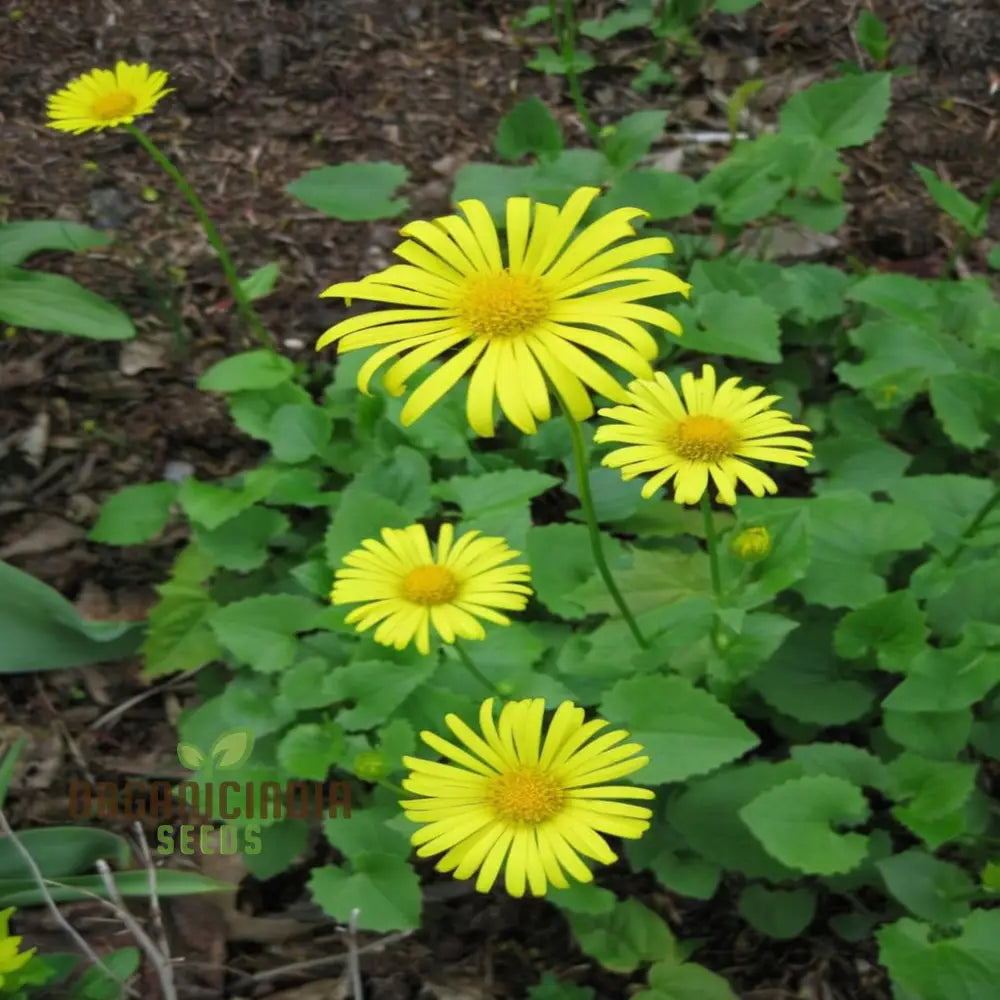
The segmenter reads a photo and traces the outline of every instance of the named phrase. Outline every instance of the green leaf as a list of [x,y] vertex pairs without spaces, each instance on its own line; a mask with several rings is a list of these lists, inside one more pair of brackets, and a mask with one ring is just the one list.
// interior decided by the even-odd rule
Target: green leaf
[[350,861],[371,851],[402,858],[408,857],[411,849],[409,836],[392,826],[391,822],[399,817],[400,811],[395,801],[387,799],[366,805],[362,808],[353,809],[350,816],[339,816],[325,820],[323,826],[324,832],[329,842],[346,856]]
[[885,24],[877,16],[867,9],[861,9],[856,26],[856,36],[859,43],[876,63],[883,63],[888,55],[893,43],[889,38]]
[[[156,869],[156,889],[160,897],[220,891],[232,892],[236,886],[209,878],[192,871],[177,869]],[[59,880],[62,885],[47,887],[51,898],[58,903],[90,899],[95,894],[107,900],[107,892],[100,874],[64,877]],[[41,905],[44,901],[44,896],[33,879],[0,881],[0,907],[13,906],[20,907]],[[113,880],[120,894],[127,897],[148,897],[150,888],[148,873],[142,869],[113,873]]]
[[[553,888],[550,896],[551,902],[562,910],[575,913],[595,915],[611,913],[616,907],[617,901],[614,893],[593,883],[570,882],[567,888]],[[636,841],[629,841],[631,845]]]
[[729,14],[736,14],[745,12],[758,4],[762,0],[715,0],[714,9],[720,13]]
[[781,334],[777,313],[759,298],[731,292],[710,292],[697,296],[693,312],[698,324],[684,323],[684,318],[690,307],[681,306],[674,310],[684,326],[684,349],[777,364],[782,358],[780,344]]
[[243,852],[242,859],[250,873],[259,880],[269,879],[287,870],[297,858],[308,850],[310,829],[308,821],[296,819],[285,819],[278,822],[263,826],[259,832],[260,848],[257,853]]
[[969,741],[973,725],[972,710],[908,712],[888,709],[883,711],[883,726],[890,739],[906,749],[915,751],[933,759],[953,760],[964,748]]
[[850,300],[863,303],[894,318],[905,320],[918,326],[928,326],[928,318],[936,312],[937,301],[933,288],[929,283],[905,274],[875,273],[867,276],[853,284],[845,296]]
[[633,995],[633,1000],[739,1000],[725,979],[701,965],[688,962],[678,964],[674,961],[665,961],[652,966],[649,973],[649,984],[654,989],[641,991]]
[[465,518],[475,518],[493,512],[499,508],[517,507],[562,482],[558,478],[538,471],[523,469],[508,469],[503,471],[489,472],[476,476],[461,476],[453,477],[435,485],[434,492],[439,498],[458,504]]
[[891,783],[889,794],[899,803],[892,810],[893,815],[933,849],[961,834],[966,827],[962,811],[973,792],[977,769],[976,765],[951,761],[935,761],[905,750],[888,767]]
[[199,481],[193,477],[186,478],[181,485],[178,494],[178,499],[185,513],[195,524],[208,530],[214,530],[267,496],[280,474],[275,466],[265,466],[243,474],[241,486],[234,488]]
[[0,266],[0,321],[17,327],[75,335],[96,340],[122,340],[134,338],[136,331],[129,316],[103,298],[64,276]]
[[427,457],[421,451],[399,444],[389,457],[379,457],[368,463],[354,478],[355,489],[365,490],[391,501],[408,512],[414,520],[429,514],[434,505],[431,494],[431,467]]
[[631,973],[643,962],[675,958],[676,942],[668,926],[661,917],[635,899],[627,899],[618,903],[610,913],[592,914],[564,911],[581,950],[606,968],[619,973]]
[[358,924],[359,929],[381,932],[416,929],[420,924],[421,894],[418,877],[402,857],[385,853],[367,852],[355,856],[352,860],[353,873],[349,874],[345,869],[330,865],[312,869],[309,886],[313,897],[324,911],[345,925],[350,921],[352,909],[360,910]]
[[325,549],[328,565],[338,569],[344,557],[367,539],[380,539],[382,528],[405,528],[414,522],[412,516],[397,504],[363,488],[352,482],[343,492],[324,539]]
[[1000,557],[972,562],[948,574],[950,578],[946,587],[927,595],[927,617],[933,629],[948,638],[961,636],[971,622],[995,623],[1000,621],[1000,589],[994,585],[1000,571]]
[[921,475],[894,481],[885,488],[896,505],[920,511],[934,510],[931,544],[939,551],[950,552],[970,525],[974,517],[992,494],[994,488],[990,480],[966,475]]
[[977,635],[967,634],[958,645],[945,648],[926,647],[914,657],[905,679],[890,692],[883,702],[884,708],[907,712],[936,711],[949,712],[969,707],[987,696],[1000,682],[1000,652],[982,649],[982,639]]
[[331,671],[330,663],[324,657],[308,657],[290,667],[280,675],[281,694],[291,707],[300,710],[305,710],[324,707],[337,701],[337,696],[327,691],[324,684]]
[[260,506],[254,506],[237,515],[212,531],[207,531],[195,525],[193,535],[196,542],[215,562],[220,567],[244,572],[264,566],[270,556],[268,545],[275,538],[289,531],[290,523],[287,516]]
[[177,487],[175,483],[163,481],[129,486],[124,488],[104,501],[97,521],[88,534],[89,540],[116,545],[136,545],[156,537],[166,525],[177,493]]
[[694,687],[689,681],[679,677],[647,676],[619,681],[601,700],[601,714],[611,721],[620,723],[629,729],[631,737],[641,744],[652,760],[635,778],[640,782],[655,784],[679,781],[708,772],[741,756],[759,743],[759,739],[723,704],[707,692]]
[[300,463],[320,454],[330,441],[332,432],[332,419],[324,410],[313,404],[293,404],[282,405],[274,414],[268,429],[268,439],[271,444],[275,459],[291,464]]
[[528,166],[510,166],[488,163],[474,163],[462,166],[455,175],[451,199],[454,204],[473,197],[483,202],[496,222],[503,221],[506,202],[510,198],[527,194],[535,175],[535,168]]
[[[112,832],[90,827],[60,826],[22,830],[16,837],[23,848],[27,850],[44,877],[54,879],[91,872],[98,859],[105,859],[116,865],[128,865],[132,860],[130,847],[127,841]],[[0,880],[33,878],[32,870],[26,863],[10,836],[0,838]]]
[[963,227],[970,236],[977,237],[981,235],[988,220],[988,213],[981,213],[978,205],[964,195],[954,186],[940,179],[935,172],[921,165],[913,163],[913,168],[920,177],[938,207]]
[[121,659],[134,653],[142,641],[143,626],[137,623],[107,622],[86,620],[60,593],[29,574],[0,560],[0,632],[3,636],[4,651],[0,664],[0,674],[70,668]]
[[917,847],[876,862],[876,866],[884,881],[888,892],[917,917],[939,925],[953,924],[969,914],[969,900],[975,888],[973,880],[960,867],[938,859]]
[[312,169],[286,187],[287,192],[311,208],[343,221],[364,221],[397,217],[409,207],[408,199],[394,197],[396,190],[408,180],[409,173],[405,167],[389,162],[369,162],[365,163],[349,163]]
[[953,442],[970,450],[981,448],[1000,431],[1000,379],[984,372],[970,371],[936,374],[930,381],[930,400],[939,424]]
[[23,736],[17,739],[5,752],[0,761],[0,810],[3,807],[9,787],[14,777],[15,769],[21,754],[27,742],[27,738]]
[[[562,55],[550,46],[540,46],[536,52],[535,57],[526,64],[528,68],[551,75],[563,75],[566,71],[566,63]],[[577,74],[585,73],[596,66],[596,60],[587,52],[579,49],[574,52],[571,65]]]
[[581,987],[556,979],[552,973],[545,973],[539,984],[529,987],[527,995],[528,1000],[594,1000],[595,995],[593,990],[589,987]]
[[612,177],[613,169],[606,159],[599,151],[590,149],[569,149],[561,152],[555,159],[540,162],[535,168],[529,192],[535,199],[556,204],[563,202],[580,186],[601,186]]
[[277,759],[279,764],[292,778],[319,781],[325,781],[331,768],[340,759],[345,747],[343,733],[339,726],[331,723],[302,723],[291,728],[282,738],[277,748]]
[[834,649],[838,655],[847,659],[858,659],[869,654],[874,654],[881,670],[903,673],[907,671],[914,657],[923,652],[928,631],[923,614],[914,596],[908,591],[896,591],[851,611],[840,620],[834,634]]
[[637,5],[635,7],[610,11],[599,18],[590,18],[579,22],[578,29],[582,35],[602,41],[605,41],[623,32],[639,27],[650,25],[654,21],[654,16],[650,8]]
[[778,940],[786,940],[797,937],[807,928],[814,918],[816,906],[816,894],[814,890],[803,888],[789,890],[769,889],[759,883],[745,887],[740,895],[738,909],[740,916],[760,932]]
[[146,662],[144,674],[148,678],[200,667],[220,656],[221,649],[209,625],[210,618],[218,608],[208,592],[200,583],[177,578],[177,568],[175,564],[174,578],[156,588],[160,599],[149,614],[149,631],[142,649]]
[[886,787],[887,775],[883,762],[868,751],[850,744],[836,743],[813,743],[791,747],[790,756],[807,775],[823,774],[841,778],[859,786],[866,786],[881,790]]
[[121,984],[127,982],[138,970],[141,954],[138,948],[129,946],[117,949],[101,959],[102,965],[91,965],[83,974],[74,988],[74,995],[84,1000],[120,1000],[123,994]]
[[353,701],[353,707],[342,709],[337,716],[337,722],[350,732],[370,729],[384,722],[409,695],[432,676],[437,668],[437,662],[433,657],[421,658],[420,665],[395,663],[387,661],[363,661],[333,668],[324,682],[324,689],[332,696],[331,701]]
[[203,391],[229,392],[271,389],[291,380],[294,375],[294,365],[289,359],[269,350],[253,350],[222,359],[203,373],[196,384]]
[[531,95],[517,105],[500,120],[495,140],[495,150],[504,159],[514,161],[531,154],[541,157],[557,155],[564,147],[559,125],[545,105],[537,96]]
[[697,185],[690,177],[660,170],[635,169],[626,173],[615,180],[607,194],[600,200],[601,207],[608,211],[622,207],[636,207],[647,211],[653,221],[671,219],[691,214],[699,203]]
[[740,816],[768,852],[783,864],[809,874],[832,875],[849,872],[862,862],[868,851],[868,836],[853,833],[839,833],[830,827],[834,824],[860,824],[868,818],[869,810],[864,795],[856,786],[846,780],[825,775],[798,777],[763,792],[739,811]]
[[960,923],[960,935],[949,937],[931,936],[933,929],[930,925],[906,918],[879,929],[875,936],[879,945],[879,960],[889,971],[897,993],[904,989],[908,992],[899,1000],[992,1000],[1000,974],[1000,910],[976,910]]
[[686,845],[676,831],[655,818],[652,830],[638,840],[625,841],[625,853],[632,871],[638,873],[645,869],[650,870],[662,886],[680,895],[705,900],[711,899],[717,891],[722,873],[720,866],[702,857]]
[[41,251],[63,251],[76,252],[109,245],[112,239],[108,234],[82,224],[57,219],[10,222],[0,225],[0,266],[17,266],[34,254]]
[[322,608],[311,599],[287,594],[271,594],[252,597],[227,605],[212,613],[209,622],[220,644],[253,669],[266,673],[273,673],[284,669],[293,662],[298,646],[297,633],[315,628]]
[[780,131],[787,136],[812,136],[832,147],[839,148],[861,145],[871,140],[882,126],[889,109],[891,75],[887,73],[871,73],[848,76],[837,80],[816,84],[793,95],[782,108],[779,117]]
[[852,679],[833,654],[830,627],[818,621],[805,623],[789,635],[782,645],[763,667],[750,678],[750,683],[773,708],[803,722],[825,725],[841,725],[858,719],[868,711],[874,700],[874,691],[864,681]]
[[254,270],[247,278],[240,280],[241,289],[251,301],[267,296],[274,288],[278,278],[280,268],[278,262],[270,262]]
[[[527,537],[526,560],[531,567],[531,584],[538,599],[549,609],[563,619],[574,620],[586,616],[584,608],[568,596],[593,576],[594,566],[587,527],[575,524],[551,524],[530,527]],[[617,540],[604,536],[605,553],[608,558],[608,542],[612,543],[620,550]]]
[[777,882],[794,876],[793,871],[777,861],[766,852],[739,816],[741,807],[755,799],[763,792],[801,775],[801,769],[789,760],[779,763],[760,762],[732,766],[710,776],[692,781],[671,803],[667,815],[669,822],[683,837],[689,849],[696,852],[725,869],[735,869],[752,878],[766,878]]
[[619,171],[624,172],[634,165],[647,153],[654,142],[662,136],[668,115],[667,111],[649,110],[632,112],[612,127],[601,149],[608,162]]

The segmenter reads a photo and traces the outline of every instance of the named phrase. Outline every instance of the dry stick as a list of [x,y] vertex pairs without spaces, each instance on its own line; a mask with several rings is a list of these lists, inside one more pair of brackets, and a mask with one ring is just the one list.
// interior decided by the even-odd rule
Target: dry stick
[[351,981],[352,995],[353,1000],[363,1000],[363,987],[361,978],[360,961],[357,940],[357,926],[360,913],[360,908],[352,908],[346,931],[347,945],[347,963],[349,977]]
[[[295,973],[312,971],[329,963],[346,962],[350,961],[350,951],[346,950],[340,954],[330,955],[289,964],[247,976],[233,984],[232,991],[237,992]],[[391,934],[380,940],[355,950],[357,956],[381,951],[390,945],[409,937],[416,932],[408,930]]]
[[173,975],[173,969],[168,955],[162,954],[132,914],[126,907],[106,861],[100,859],[95,863],[109,897],[115,905],[116,914],[153,964],[161,987],[162,1000],[178,1000]]
[[2,809],[0,809],[0,832],[6,835],[29,869],[39,888],[46,906],[58,924],[69,936],[87,959],[102,970],[133,997],[139,997],[138,993],[132,989],[111,970],[93,950],[83,937],[72,926],[60,911],[48,889],[48,882],[42,874],[34,859],[15,834]]
[[150,918],[159,951],[167,961],[171,961],[170,949],[159,902],[156,877],[156,870],[142,824],[136,820],[133,824],[133,831],[148,878],[150,911]]
[[163,684],[150,688],[131,697],[113,708],[88,725],[88,729],[92,730],[101,729],[106,724],[116,720],[128,710],[143,701],[179,684],[199,672],[203,668],[199,667],[184,672],[171,678]]

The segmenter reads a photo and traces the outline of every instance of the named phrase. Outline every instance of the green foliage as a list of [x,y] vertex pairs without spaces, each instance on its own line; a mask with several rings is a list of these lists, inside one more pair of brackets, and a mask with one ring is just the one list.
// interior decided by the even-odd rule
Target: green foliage
[[70,668],[119,659],[134,652],[142,641],[143,626],[136,623],[107,622],[84,619],[70,603],[56,591],[30,575],[0,560],[0,592],[4,593],[0,607],[0,629],[4,637],[4,649],[0,664],[0,673],[12,673]]
[[398,165],[387,162],[349,163],[312,169],[286,187],[288,193],[311,208],[342,221],[361,221],[396,217],[407,209],[408,199],[394,197],[396,190],[408,179],[408,170]]

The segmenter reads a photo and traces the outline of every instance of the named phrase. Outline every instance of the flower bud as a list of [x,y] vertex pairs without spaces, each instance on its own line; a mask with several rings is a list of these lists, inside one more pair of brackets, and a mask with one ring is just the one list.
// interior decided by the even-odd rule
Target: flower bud
[[753,526],[745,529],[735,536],[730,543],[731,551],[739,558],[749,562],[757,561],[766,557],[771,552],[771,536],[764,526]]
[[354,771],[360,779],[370,781],[377,781],[385,776],[389,770],[389,763],[384,753],[376,750],[368,750],[358,754],[354,762]]

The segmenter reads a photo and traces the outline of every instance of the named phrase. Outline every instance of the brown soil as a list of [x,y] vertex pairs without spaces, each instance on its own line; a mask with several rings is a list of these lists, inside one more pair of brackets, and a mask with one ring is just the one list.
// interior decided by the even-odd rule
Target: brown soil
[[[302,208],[283,186],[314,165],[386,159],[407,165],[412,212],[422,217],[447,210],[452,173],[468,160],[489,160],[497,121],[521,96],[535,92],[555,108],[573,145],[586,139],[559,82],[523,69],[532,48],[510,25],[526,5],[508,0],[66,0],[7,1],[0,10],[0,119],[5,143],[0,168],[0,219],[64,217],[115,230],[114,246],[76,257],[41,255],[31,265],[68,274],[119,303],[135,319],[144,351],[137,364],[134,345],[88,342],[19,330],[0,344],[0,555],[60,589],[92,617],[142,618],[180,538],[118,551],[83,539],[102,499],[121,486],[161,478],[170,463],[189,463],[201,478],[224,476],[255,461],[259,446],[231,428],[223,404],[194,388],[199,372],[251,343],[233,312],[216,261],[180,198],[126,134],[68,137],[43,125],[45,96],[82,71],[118,59],[147,60],[169,72],[176,91],[147,123],[152,135],[187,172],[233,251],[241,274],[276,259],[283,269],[276,292],[261,302],[262,317],[292,358],[310,359],[314,338],[340,314],[316,295],[326,284],[381,266],[396,238],[394,223],[343,224]],[[913,159],[935,168],[976,198],[994,178],[998,99],[989,97],[989,70],[1000,65],[1000,45],[974,4],[952,4],[930,21],[931,0],[889,0],[878,7],[898,41],[895,60],[916,64],[915,74],[897,81],[891,123],[874,144],[850,154],[852,214],[833,257],[919,273],[937,274],[953,240],[909,166]],[[545,971],[594,988],[600,1000],[631,996],[641,978],[610,975],[579,954],[562,919],[547,904],[473,895],[429,875],[423,930],[363,958],[369,1000],[521,998]],[[838,60],[859,59],[849,29],[862,5],[854,0],[823,4],[772,0],[742,19],[710,17],[701,27],[702,54],[672,53],[677,86],[649,101],[628,89],[629,62],[649,49],[643,36],[623,36],[601,49],[608,63],[585,77],[587,95],[601,124],[643,105],[670,107],[670,129],[725,129],[724,97],[749,76],[767,78],[752,110],[766,122],[790,92],[831,71]],[[134,774],[171,776],[176,708],[194,693],[187,683],[170,686],[112,720],[93,726],[109,709],[145,689],[134,664],[6,679],[0,699],[0,737],[29,734],[31,773],[19,780],[11,808],[16,825],[65,822],[64,804],[50,793],[67,776]],[[821,928],[788,945],[769,941],[743,927],[728,888],[707,904],[671,897],[646,878],[611,870],[601,880],[624,896],[638,896],[668,920],[680,937],[704,939],[695,959],[726,975],[745,999],[888,997],[872,948],[840,946]],[[246,879],[240,900],[264,918],[295,917],[306,936],[295,940],[194,899],[170,905],[179,927],[173,953],[189,960],[185,996],[335,997],[341,966],[316,967],[226,992],[247,975],[340,951],[340,942],[309,906],[296,873],[260,886]],[[976,269],[983,248],[972,247],[966,263]]]

